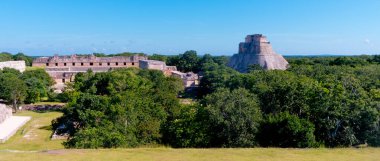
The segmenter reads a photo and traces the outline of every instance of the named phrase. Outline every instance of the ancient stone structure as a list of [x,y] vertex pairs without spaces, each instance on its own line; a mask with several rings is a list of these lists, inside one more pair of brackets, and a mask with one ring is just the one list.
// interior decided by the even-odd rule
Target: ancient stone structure
[[177,77],[181,79],[185,88],[198,87],[200,82],[199,83],[200,78],[199,80],[199,75],[192,72],[184,73],[177,71],[173,71],[172,74],[172,76]]
[[179,71],[176,70],[178,69],[174,66],[167,66],[165,62],[161,61],[153,60],[140,60],[139,67],[143,69],[148,69],[159,70],[163,72],[165,76],[171,76],[179,78],[183,81],[183,84],[185,88],[196,87],[199,85],[199,75],[191,72],[187,73],[183,73]]
[[6,106],[6,105],[0,103],[0,143],[4,143],[6,141],[16,133],[19,128],[20,128],[32,118],[28,116],[12,116],[12,109],[7,107]]
[[45,67],[46,72],[54,79],[56,83],[53,87],[55,90],[55,92],[62,92],[62,90],[65,86],[64,83],[74,81],[76,73],[85,72],[90,69],[94,72],[104,72],[117,68],[138,67],[142,69],[148,69],[159,70],[163,72],[165,76],[174,76],[178,77],[182,79],[185,87],[191,87],[198,86],[199,82],[198,75],[193,73],[183,73],[179,72],[175,66],[167,66],[165,62],[161,61],[153,60],[148,60],[146,56],[142,56],[136,55],[128,57],[126,56],[104,57],[97,57],[92,55],[86,56],[78,56],[74,55],[70,56],[57,56],[52,57],[41,57],[34,60],[32,66],[41,67]]
[[289,63],[280,55],[275,53],[270,43],[264,35],[258,34],[253,35],[248,35],[245,40],[246,41],[239,44],[239,53],[232,56],[228,64],[231,67],[235,69],[240,72],[247,72],[250,65],[258,64],[262,67],[267,70],[287,70]]
[[1,104],[0,105],[0,124],[10,117],[12,116],[12,109],[7,107],[5,106],[7,105]]
[[2,69],[6,67],[8,68],[12,68],[17,70],[21,72],[24,72],[26,68],[25,61],[21,60],[23,61],[12,61],[0,62],[0,69]]
[[44,67],[48,74],[54,79],[57,84],[62,84],[66,82],[74,81],[75,74],[88,71],[90,68],[94,72],[105,72],[111,69],[120,68],[135,67],[139,67],[139,60],[147,60],[147,57],[138,55],[130,56],[101,57],[97,57],[93,55],[83,56],[72,55],[70,56],[59,56],[55,55],[54,57],[41,57],[34,60],[32,66]]
[[174,66],[167,66],[165,62],[156,60],[140,60],[139,63],[139,67],[142,69],[148,69],[159,70],[163,72],[166,76],[170,76],[172,71],[177,71],[177,68]]

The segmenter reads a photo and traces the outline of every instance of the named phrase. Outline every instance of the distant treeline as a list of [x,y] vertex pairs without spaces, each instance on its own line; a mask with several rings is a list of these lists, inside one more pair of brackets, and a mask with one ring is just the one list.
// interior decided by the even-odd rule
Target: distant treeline
[[20,105],[24,103],[36,103],[45,100],[45,101],[55,99],[56,95],[51,88],[54,83],[53,79],[48,75],[44,69],[39,69],[27,70],[22,73],[17,70],[9,68],[5,68],[0,71],[0,99],[6,101],[7,104],[12,105],[16,112]]
[[266,71],[257,66],[252,66],[250,72],[245,74],[239,73],[225,65],[227,59],[205,55],[201,57],[193,50],[180,55],[172,56],[152,55],[153,58],[165,61],[169,64],[178,66],[181,71],[199,71],[203,77],[199,88],[193,97],[196,103],[188,105],[179,103],[178,93],[183,93],[181,81],[175,78],[165,77],[160,71],[135,69],[121,69],[103,73],[85,73],[77,75],[75,82],[63,93],[68,103],[67,107],[63,109],[64,115],[53,122],[53,127],[63,133],[67,131],[70,135],[69,140],[63,144],[68,148],[100,148],[135,147],[152,144],[161,144],[176,147],[297,147],[347,147],[359,144],[367,144],[371,146],[380,146],[380,56],[331,57],[305,58],[288,58],[291,67],[285,71]]
[[5,52],[1,52],[0,55],[0,62],[7,61],[13,61],[20,60],[24,60],[27,66],[31,66],[32,64],[33,58],[22,53],[18,53],[14,55],[10,53]]

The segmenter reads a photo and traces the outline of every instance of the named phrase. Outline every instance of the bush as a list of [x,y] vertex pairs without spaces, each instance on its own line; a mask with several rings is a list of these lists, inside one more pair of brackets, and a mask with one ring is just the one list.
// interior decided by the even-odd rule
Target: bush
[[291,114],[287,113],[282,113],[275,115],[269,115],[267,120],[262,123],[259,130],[258,139],[261,146],[266,147],[292,147],[297,148],[314,147],[316,144],[314,133],[314,128],[313,124],[308,121],[304,119],[300,119],[296,116]]
[[208,132],[210,136],[210,145],[216,147],[252,147],[257,145],[256,140],[256,134],[258,131],[259,123],[261,120],[261,113],[260,108],[255,95],[249,93],[246,89],[239,88],[231,91],[227,89],[218,89],[216,92],[206,96],[202,104],[205,106],[205,111],[208,116],[207,125],[208,123]]
[[181,83],[180,80],[164,77],[163,73],[159,71],[153,71],[134,69],[122,69],[104,73],[88,73],[77,75],[75,84],[73,86],[74,91],[66,93],[69,100],[67,107],[63,110],[64,115],[53,122],[54,130],[61,126],[66,127],[62,131],[70,134],[70,138],[64,145],[69,148],[97,148],[134,147],[139,145],[154,144],[161,141],[161,127],[168,117],[179,105],[176,95],[180,89],[178,88],[173,88],[173,85]]
[[179,113],[173,118],[169,120],[163,128],[163,141],[164,143],[176,148],[202,147],[207,147],[209,144],[210,137],[207,132],[207,126],[209,125],[205,124],[206,116],[204,113],[203,109],[200,105],[196,104],[197,105],[183,105],[180,109]]

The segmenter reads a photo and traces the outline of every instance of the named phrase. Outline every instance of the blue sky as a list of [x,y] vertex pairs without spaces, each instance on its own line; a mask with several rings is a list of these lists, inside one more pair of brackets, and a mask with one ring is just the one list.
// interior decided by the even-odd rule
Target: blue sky
[[45,55],[102,52],[102,53],[137,52],[168,54],[175,54],[182,53],[187,50],[197,50],[199,54],[209,53],[215,55],[232,55],[238,51],[238,43],[244,40],[245,36],[249,34],[261,33],[268,36],[274,48],[278,53],[286,55],[299,54],[380,54],[380,0],[374,0],[133,0],[0,0],[0,50],[14,53],[23,52],[29,55]]

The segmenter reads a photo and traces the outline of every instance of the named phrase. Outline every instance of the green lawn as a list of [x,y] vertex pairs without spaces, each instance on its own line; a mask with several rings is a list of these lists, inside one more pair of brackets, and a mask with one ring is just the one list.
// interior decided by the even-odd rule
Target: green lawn
[[27,161],[31,160],[44,161],[48,161],[52,160],[59,161],[72,161],[76,160],[91,161],[102,161],[125,160],[148,161],[214,161],[276,161],[380,161],[380,149],[375,148],[353,149],[355,148],[337,149],[291,149],[269,148],[235,149],[175,149],[162,147],[156,148],[117,149],[80,150],[71,149],[67,150],[63,149],[62,141],[50,141],[51,132],[50,127],[51,120],[62,115],[58,112],[39,113],[26,111],[16,115],[28,116],[32,116],[32,120],[19,130],[15,136],[14,136],[4,144],[0,144],[0,161]]
[[37,67],[33,66],[35,67],[29,66],[27,66],[26,69],[27,71],[41,69],[45,69],[45,67]]
[[139,148],[135,149],[122,149],[100,150],[62,150],[43,152],[30,153],[26,152],[0,152],[0,161],[6,161],[10,160],[15,161],[27,161],[31,160],[46,161],[54,160],[57,161],[72,161],[76,160],[85,161],[111,161],[115,160],[150,161],[230,161],[379,161],[380,155],[380,149],[369,148],[367,149],[280,149],[276,148],[272,149],[259,148],[251,149],[182,149],[160,148]]
[[51,130],[51,121],[56,118],[62,115],[61,113],[57,112],[52,112],[40,113],[28,111],[22,111],[14,115],[25,116],[31,116],[32,118],[28,123],[18,130],[18,132],[5,143],[0,145],[0,150],[8,149],[15,150],[37,150],[58,149],[62,149],[63,147],[61,144],[63,140],[58,140],[50,141],[50,137],[52,133]]

